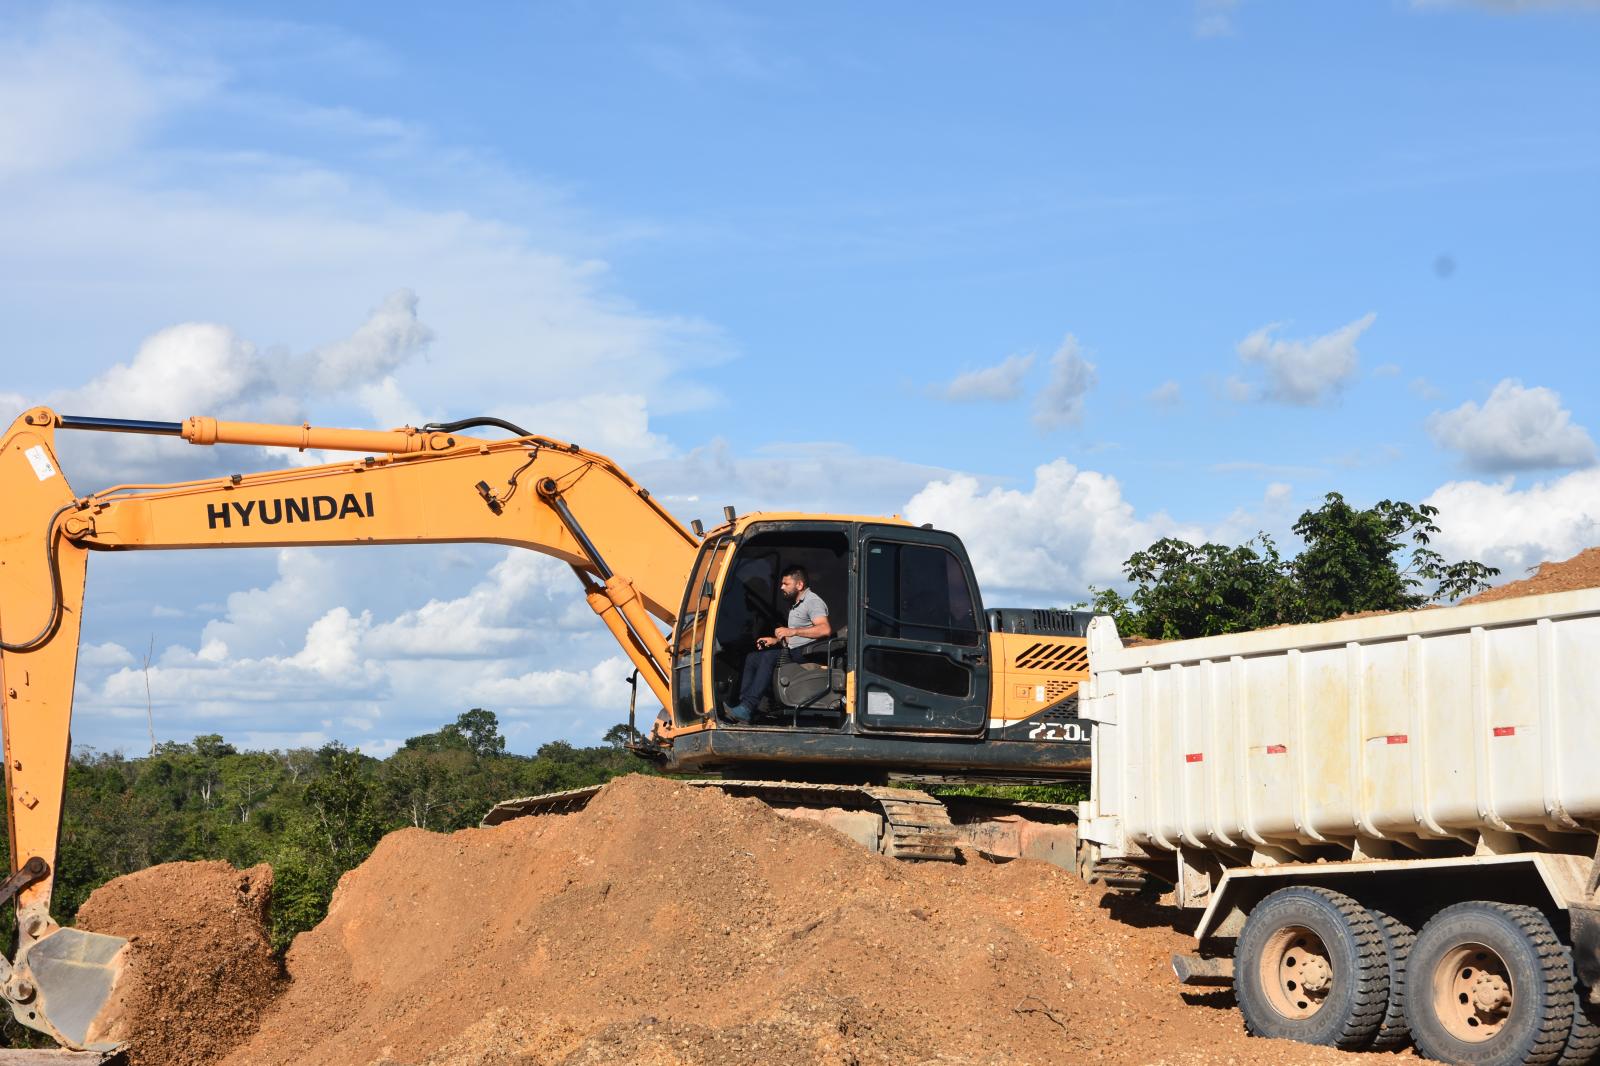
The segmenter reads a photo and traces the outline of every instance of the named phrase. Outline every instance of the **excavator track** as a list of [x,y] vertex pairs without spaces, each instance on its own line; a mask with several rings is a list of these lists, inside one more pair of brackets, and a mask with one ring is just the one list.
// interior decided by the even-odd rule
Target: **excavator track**
[[[945,806],[934,796],[912,789],[832,784],[714,779],[688,779],[680,783],[699,788],[715,788],[731,796],[755,798],[785,813],[839,811],[870,812],[882,818],[874,850],[896,858],[929,861],[958,861],[960,841]],[[487,813],[480,824],[489,827],[519,817],[572,813],[583,809],[603,786],[592,786],[500,802]],[[849,834],[866,844],[859,832]]]
[[1091,884],[1103,884],[1110,891],[1120,895],[1131,895],[1159,890],[1163,882],[1143,870],[1124,861],[1103,859],[1095,862],[1090,869],[1086,880]]
[[958,847],[960,840],[946,808],[936,797],[917,790],[871,787],[861,790],[879,803],[885,818],[884,836],[880,851],[894,858],[936,861],[956,861],[959,857]]
[[[1072,806],[978,797],[938,797],[912,788],[795,782],[713,779],[687,779],[680,783],[698,788],[715,788],[731,796],[757,799],[787,816],[819,821],[833,826],[872,850],[905,861],[960,861],[962,847],[970,847],[995,860],[1029,856],[1073,870],[1076,814]],[[591,786],[504,801],[490,810],[481,821],[485,827],[522,817],[571,813],[582,810],[603,786]]]

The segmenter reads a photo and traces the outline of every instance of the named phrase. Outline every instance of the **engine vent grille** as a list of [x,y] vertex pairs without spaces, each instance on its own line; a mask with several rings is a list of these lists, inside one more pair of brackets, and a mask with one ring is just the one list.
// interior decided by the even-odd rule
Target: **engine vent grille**
[[1055,721],[1072,721],[1078,719],[1078,700],[1076,692],[1056,705],[1046,710],[1041,716],[1044,720]]
[[1052,642],[1040,642],[1032,645],[1017,654],[1014,665],[1019,670],[1030,670],[1086,672],[1088,661],[1087,646],[1080,644],[1063,644]]
[[1092,612],[1055,609],[1018,608],[991,608],[986,613],[990,631],[1026,634],[1064,636],[1085,636],[1089,624],[1094,616]]

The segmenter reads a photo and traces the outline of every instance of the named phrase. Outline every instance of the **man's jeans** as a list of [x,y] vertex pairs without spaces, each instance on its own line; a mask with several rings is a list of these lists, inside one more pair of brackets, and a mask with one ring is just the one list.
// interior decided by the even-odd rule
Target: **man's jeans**
[[[740,693],[740,704],[753,711],[757,709],[762,696],[769,694],[773,676],[783,650],[781,644],[763,649],[758,649],[749,654],[744,662]],[[825,656],[825,641],[819,639],[797,648],[788,649],[790,662],[822,661]]]

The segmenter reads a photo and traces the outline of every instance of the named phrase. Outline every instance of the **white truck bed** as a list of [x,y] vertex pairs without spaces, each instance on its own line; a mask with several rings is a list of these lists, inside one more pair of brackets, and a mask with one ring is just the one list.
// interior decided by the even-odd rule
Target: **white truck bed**
[[1079,834],[1110,858],[1194,849],[1248,853],[1259,849],[1333,846],[1357,856],[1431,840],[1477,841],[1495,831],[1536,839],[1600,827],[1600,589],[1577,591],[1124,648],[1110,618],[1097,618],[1089,629],[1090,680],[1078,713],[1093,723],[1094,777]]

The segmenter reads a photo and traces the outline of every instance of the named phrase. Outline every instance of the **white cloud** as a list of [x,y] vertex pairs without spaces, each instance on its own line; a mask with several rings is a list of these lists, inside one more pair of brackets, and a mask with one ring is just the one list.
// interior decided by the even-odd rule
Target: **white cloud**
[[[262,62],[223,29],[183,25],[184,55],[177,55],[159,20],[123,23],[82,8],[59,8],[0,46],[0,68],[51,72],[64,100],[108,101],[118,136],[92,134],[96,152],[53,151],[50,171],[16,171],[0,199],[0,273],[8,279],[0,304],[13,334],[26,335],[31,306],[94,306],[69,339],[39,323],[32,347],[40,364],[89,369],[93,382],[50,398],[100,407],[80,413],[165,419],[196,414],[386,426],[492,413],[530,391],[541,398],[535,414],[578,410],[584,443],[615,429],[599,446],[626,455],[662,454],[665,443],[647,430],[648,416],[702,409],[718,394],[686,375],[729,354],[719,332],[702,321],[647,312],[619,297],[595,251],[617,237],[546,188],[536,187],[391,118],[260,96],[235,88],[234,66]],[[155,132],[184,121],[234,120],[242,112],[262,120],[235,127],[237,150],[207,154],[169,147]],[[287,125],[302,132],[306,124],[338,134],[340,156],[330,163],[260,149]],[[429,327],[417,320],[414,298],[396,293],[343,341],[321,344],[347,327],[351,309],[403,286],[426,299]],[[397,171],[416,189],[450,181],[453,201],[442,206],[395,196]],[[157,455],[175,455],[170,442],[121,442],[117,451],[149,468]],[[150,336],[135,357],[108,365],[151,320],[182,323]],[[13,91],[12,98],[75,130],[72,107],[51,108]],[[119,100],[145,100],[146,122],[117,114]],[[165,469],[174,476],[198,474],[193,455]],[[171,70],[190,70],[179,92],[165,88]],[[93,44],[93,61],[65,62]],[[0,69],[0,105],[13,81]],[[438,338],[430,358],[419,357],[434,331]]]
[[1030,354],[1009,356],[998,364],[962,373],[939,390],[943,398],[953,401],[1011,401],[1022,395],[1024,378],[1035,362],[1035,355]]
[[1220,391],[1223,397],[1231,402],[1240,404],[1249,402],[1256,398],[1257,392],[1253,385],[1234,375],[1229,375],[1222,383]]
[[[309,720],[323,722],[326,736],[339,735],[333,724],[361,730],[364,751],[388,750],[406,737],[434,728],[471,705],[486,705],[500,714],[537,719],[537,740],[556,730],[575,740],[590,741],[617,718],[596,711],[625,707],[625,663],[584,602],[568,566],[525,549],[503,550],[490,570],[458,597],[431,597],[422,605],[379,615],[370,609],[355,611],[337,601],[378,573],[403,573],[405,560],[388,549],[371,549],[366,564],[353,562],[354,552],[286,551],[279,553],[279,577],[272,584],[230,596],[226,615],[208,625],[194,647],[176,643],[162,649],[148,676],[158,732],[165,737],[221,728],[257,743],[285,744]],[[132,720],[142,731],[146,676],[142,662],[118,644],[88,645],[80,662],[79,709],[92,721]]]
[[1408,386],[1409,390],[1415,395],[1424,400],[1433,401],[1440,399],[1443,395],[1442,391],[1432,384],[1427,378],[1419,376],[1413,379]]
[[506,405],[499,408],[503,416],[533,433],[566,441],[625,463],[669,457],[673,450],[665,437],[650,430],[646,396],[637,394],[617,393],[598,393],[531,405]]
[[214,89],[217,74],[208,64],[159,51],[125,30],[112,19],[89,8],[50,6],[34,17],[0,18],[0,182],[20,176],[47,174],[66,166],[107,157],[139,139],[166,112]]
[[1169,379],[1163,382],[1147,394],[1147,398],[1154,406],[1164,409],[1171,409],[1181,406],[1183,398],[1181,387],[1177,381]]
[[431,599],[421,607],[405,611],[392,620],[372,627],[363,645],[367,653],[383,658],[437,658],[482,659],[517,654],[519,644],[530,640],[532,627],[542,620],[564,629],[597,625],[592,612],[577,594],[578,585],[568,564],[523,548],[509,551],[467,595],[450,599]]
[[1203,538],[1203,529],[1178,523],[1162,512],[1141,518],[1123,496],[1117,479],[1058,459],[1036,468],[1033,486],[1026,490],[995,487],[985,491],[976,478],[964,474],[929,483],[905,505],[905,516],[914,523],[927,522],[960,535],[970,553],[982,587],[991,590],[1066,603],[1085,597],[1090,584],[1105,586],[1123,581],[1123,560],[1164,535]]
[[1084,398],[1097,382],[1096,366],[1083,357],[1077,337],[1069,333],[1049,361],[1050,378],[1040,393],[1034,415],[1034,422],[1040,428],[1047,431],[1080,424],[1082,420]]
[[559,708],[608,709],[625,712],[625,704],[619,703],[618,694],[623,689],[619,683],[632,674],[632,663],[620,656],[613,656],[586,670],[555,669],[525,673],[517,676],[485,679],[474,683],[468,691],[469,703],[505,708],[512,715],[532,709]]
[[1338,392],[1358,371],[1360,358],[1355,343],[1376,319],[1375,313],[1370,313],[1327,334],[1307,339],[1283,339],[1275,336],[1282,324],[1270,324],[1255,331],[1238,344],[1237,351],[1242,361],[1262,365],[1267,375],[1265,398],[1293,405],[1311,405],[1323,402]]
[[351,335],[296,357],[280,350],[263,350],[225,326],[212,323],[187,323],[166,328],[144,340],[131,362],[115,364],[82,386],[52,398],[57,404],[71,404],[85,412],[106,413],[158,420],[177,420],[200,413],[221,417],[295,419],[307,403],[370,387],[382,387],[390,375],[426,348],[433,332],[417,318],[417,296],[403,288],[390,294]]
[[[61,413],[176,422],[195,414],[244,421],[298,422],[310,407],[348,395],[373,400],[376,407],[392,401],[390,373],[425,349],[432,332],[416,318],[417,297],[402,289],[390,295],[351,336],[300,356],[261,348],[224,325],[192,322],[163,329],[145,340],[129,363],[117,363],[80,387],[53,394],[49,400]],[[73,479],[170,481],[240,468],[239,452],[231,447],[197,448],[167,437],[62,433],[57,439],[68,475]],[[290,460],[252,448],[249,463],[268,468],[285,465]]]
[[1196,0],[1195,7],[1193,28],[1195,36],[1203,39],[1230,36],[1235,32],[1234,17],[1239,5],[1239,0]]
[[1482,406],[1470,401],[1450,411],[1434,413],[1427,421],[1428,431],[1441,446],[1461,453],[1473,468],[1490,472],[1589,466],[1596,461],[1596,445],[1586,430],[1572,422],[1571,412],[1563,406],[1559,394],[1545,387],[1524,387],[1520,381],[1507,378],[1498,383]]
[[1457,481],[1441,486],[1424,501],[1441,509],[1437,521],[1442,531],[1430,545],[1450,559],[1470,558],[1501,567],[1504,580],[1516,579],[1541,561],[1565,559],[1586,548],[1600,545],[1600,469],[1592,467],[1518,489],[1510,477],[1497,482]]
[[92,669],[115,668],[134,665],[136,659],[129,650],[113,641],[102,643],[85,643],[80,646],[78,654],[79,669]]
[[730,504],[741,513],[757,510],[844,512],[886,515],[930,480],[951,476],[949,469],[885,456],[865,454],[847,445],[829,442],[791,442],[767,444],[746,453],[737,453],[720,437],[679,457],[639,464],[633,471],[636,477],[684,521],[695,517],[720,519],[721,507]]
[[417,297],[408,290],[400,290],[391,294],[351,336],[316,350],[304,361],[303,370],[314,393],[339,393],[354,388],[375,388],[392,383],[391,375],[433,340],[432,331],[417,319]]

